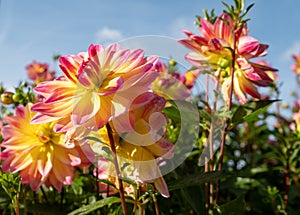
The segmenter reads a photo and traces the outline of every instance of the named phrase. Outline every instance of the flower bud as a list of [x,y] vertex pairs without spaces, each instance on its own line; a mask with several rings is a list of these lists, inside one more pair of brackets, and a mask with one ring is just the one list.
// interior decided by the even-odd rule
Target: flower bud
[[174,67],[175,65],[176,67],[177,62],[175,60],[171,59],[169,62],[169,65]]
[[13,98],[12,100],[13,93],[8,91],[6,91],[2,93],[1,96],[1,101],[3,104],[7,104],[8,105],[13,103]]
[[12,100],[15,102],[19,102],[23,99],[23,95],[21,93],[17,93],[12,96]]

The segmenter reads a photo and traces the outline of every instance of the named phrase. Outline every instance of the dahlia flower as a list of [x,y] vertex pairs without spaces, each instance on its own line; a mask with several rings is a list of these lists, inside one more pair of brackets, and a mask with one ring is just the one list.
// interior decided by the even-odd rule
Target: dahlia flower
[[144,57],[144,53],[141,49],[133,50],[122,49],[118,44],[112,44],[106,48],[101,45],[90,45],[88,52],[75,55],[70,55],[59,58],[60,67],[65,75],[55,80],[41,83],[33,90],[45,98],[43,102],[39,102],[32,107],[32,110],[38,112],[31,122],[38,123],[53,121],[58,121],[54,128],[57,131],[64,131],[80,133],[85,129],[97,130],[114,118],[126,112],[132,100],[140,94],[148,90],[150,84],[156,77],[156,73],[152,68],[158,57]]
[[271,67],[261,64],[254,63],[249,61],[250,59],[266,55],[266,50],[269,45],[262,44],[254,38],[248,35],[248,30],[244,24],[236,30],[236,25],[227,13],[219,16],[214,23],[212,23],[202,18],[200,20],[200,31],[202,36],[196,35],[188,31],[184,31],[188,38],[179,41],[182,45],[194,51],[186,55],[186,59],[195,66],[201,69],[211,68],[221,73],[220,76],[222,87],[222,94],[224,99],[228,104],[229,100],[229,89],[231,85],[231,72],[233,53],[235,51],[235,60],[234,64],[235,68],[233,88],[233,91],[241,103],[245,103],[247,100],[247,94],[248,94],[255,98],[259,99],[261,95],[258,91],[256,86],[267,86],[273,81],[266,73],[266,71],[278,71]]
[[26,66],[26,67],[28,78],[36,83],[39,83],[44,81],[48,81],[54,79],[55,73],[55,71],[51,70],[49,70],[49,65],[45,63],[41,63],[35,61],[30,64]]
[[35,125],[30,123],[30,121],[35,114],[30,111],[31,104],[27,104],[27,106],[20,106],[16,107],[14,116],[7,116],[3,119],[9,124],[2,128],[2,133],[4,140],[0,146],[5,149],[2,153],[2,168],[3,172],[10,171],[14,173],[18,172],[22,179],[22,183],[29,184],[32,190],[37,190],[43,183],[47,186],[51,185],[59,191],[61,191],[63,185],[70,185],[72,182],[74,167],[81,164],[80,154],[73,144],[66,144],[64,141],[64,133],[57,133],[53,131],[54,122],[39,124]]
[[[165,104],[165,100],[160,96],[150,93],[145,93],[136,98],[133,102],[129,112],[128,117],[132,117],[129,121],[133,122],[134,131],[123,134],[117,133],[123,128],[119,128],[119,124],[112,121],[111,123],[114,131],[113,135],[116,146],[116,152],[118,157],[119,165],[123,170],[122,172],[122,176],[133,180],[139,183],[153,183],[156,188],[163,196],[168,197],[169,193],[165,182],[162,176],[159,168],[158,161],[163,158],[168,159],[173,156],[173,144],[166,140],[163,136],[163,128],[166,122],[163,118],[164,117],[161,112]],[[107,156],[104,152],[103,147],[110,147],[107,131],[106,127],[102,127],[99,131],[90,133],[90,136],[98,138],[100,141],[89,140],[88,142],[95,153],[103,156]]]

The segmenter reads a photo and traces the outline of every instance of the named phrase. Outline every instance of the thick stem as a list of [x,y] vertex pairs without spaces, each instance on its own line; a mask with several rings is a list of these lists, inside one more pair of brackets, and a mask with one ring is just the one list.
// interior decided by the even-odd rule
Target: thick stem
[[155,213],[156,215],[160,215],[160,213],[157,200],[154,194],[152,196],[155,208]]
[[[217,80],[214,91],[215,95],[214,93],[213,109],[211,111],[211,115],[212,117],[210,125],[209,140],[209,156],[210,154],[209,167],[210,171],[213,171],[215,163],[213,155],[214,153],[213,147],[215,139],[214,138],[215,123],[215,113],[217,109],[218,95],[217,91],[218,93],[220,86],[220,79],[221,71],[219,68],[216,72]],[[209,200],[211,207],[214,203],[214,195],[213,197],[214,191],[214,183],[212,182],[210,182],[210,196]]]
[[98,165],[99,167],[98,162],[99,162],[98,159],[100,158],[97,158],[97,162],[96,173],[96,197],[98,201],[100,198],[99,182],[100,183],[98,180],[99,180],[99,174]]
[[[210,183],[207,183],[206,181],[205,186],[205,215],[208,215],[209,214],[210,202]],[[207,157],[205,157],[205,172],[208,172],[209,170],[208,168],[209,166]]]
[[113,136],[111,127],[110,126],[108,122],[106,125],[109,140],[112,152],[113,152],[113,161],[115,168],[118,181],[119,186],[119,190],[122,207],[123,213],[125,215],[127,215],[126,206],[124,191],[123,183],[121,178],[121,174],[117,158],[116,150],[116,146],[115,145]]
[[[210,204],[210,195],[211,197],[210,183],[205,183],[205,215],[207,215],[209,214]],[[207,138],[205,150],[205,172],[209,172],[209,157],[211,157],[207,154],[209,154],[208,147],[209,142]],[[206,74],[206,89],[205,100],[208,104],[209,100],[209,94],[208,96],[209,90],[209,76],[210,75]]]
[[[234,35],[233,44],[232,56],[231,69],[231,82],[229,92],[228,111],[231,111],[232,105],[232,101],[234,85],[235,67],[236,55],[235,50],[236,52],[236,38]],[[225,148],[226,138],[230,121],[230,119],[228,118],[226,118],[224,126],[222,133],[221,142],[220,155],[219,159],[218,170],[221,171],[223,166],[223,161],[225,152]],[[218,204],[220,196],[220,190],[221,182],[219,179],[217,183],[216,196],[216,204]],[[234,34],[235,36],[235,31]]]

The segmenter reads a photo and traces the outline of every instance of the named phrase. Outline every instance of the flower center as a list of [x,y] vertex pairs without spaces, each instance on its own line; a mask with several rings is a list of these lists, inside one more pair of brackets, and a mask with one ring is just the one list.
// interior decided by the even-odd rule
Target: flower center
[[48,129],[44,127],[41,127],[36,130],[36,134],[39,139],[40,142],[46,144],[50,142],[52,138],[52,134],[51,134],[52,132]]

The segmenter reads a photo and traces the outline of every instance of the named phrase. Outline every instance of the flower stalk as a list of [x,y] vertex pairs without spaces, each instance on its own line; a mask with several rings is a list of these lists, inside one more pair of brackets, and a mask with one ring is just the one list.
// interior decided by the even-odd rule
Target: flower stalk
[[116,150],[116,146],[115,145],[113,136],[111,127],[110,127],[109,123],[106,124],[107,132],[111,149],[113,153],[113,162],[116,172],[118,182],[119,186],[119,192],[122,206],[122,210],[124,215],[127,215],[126,205],[124,192],[123,181],[122,183],[121,173],[118,162]]
[[[235,29],[237,28],[234,28],[233,45],[232,55],[231,70],[231,82],[229,90],[229,96],[228,107],[228,111],[230,112],[232,108],[232,101],[234,85],[235,66],[236,58],[236,52],[235,54],[236,46],[236,42]],[[221,171],[223,167],[223,162],[225,151],[226,135],[227,137],[228,128],[230,123],[230,119],[228,118],[225,119],[225,124],[222,132],[221,143],[220,153],[218,166],[218,170]],[[220,190],[221,182],[219,179],[217,183],[216,194],[216,204],[218,204],[220,197]]]

